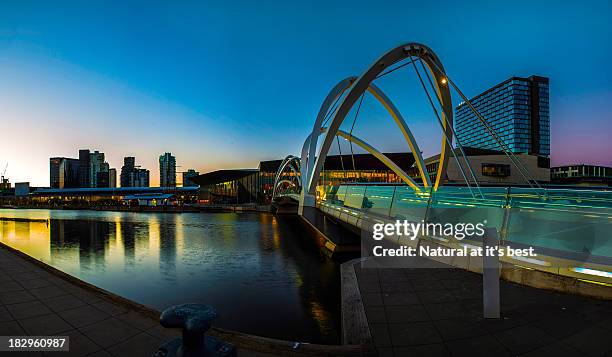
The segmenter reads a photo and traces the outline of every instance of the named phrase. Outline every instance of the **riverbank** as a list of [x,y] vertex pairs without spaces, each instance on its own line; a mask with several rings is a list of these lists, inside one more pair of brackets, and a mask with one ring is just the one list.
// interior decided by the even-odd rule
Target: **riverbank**
[[165,206],[130,206],[126,205],[98,206],[80,206],[66,205],[62,206],[52,205],[0,205],[0,209],[39,209],[62,210],[80,210],[103,211],[128,212],[145,212],[168,213],[203,212],[270,212],[270,205],[259,205],[245,204],[241,205],[227,204],[221,204],[209,205],[199,204],[197,205]]
[[[0,335],[70,335],[70,352],[62,355],[71,356],[151,356],[163,342],[181,335],[179,330],[161,328],[158,322],[159,311],[136,303],[91,285],[51,267],[5,245],[0,243],[0,281],[3,287],[0,297]],[[236,345],[240,356],[353,356],[373,355],[366,346],[347,345],[339,346],[304,344],[261,337],[217,328],[212,328],[211,334]]]

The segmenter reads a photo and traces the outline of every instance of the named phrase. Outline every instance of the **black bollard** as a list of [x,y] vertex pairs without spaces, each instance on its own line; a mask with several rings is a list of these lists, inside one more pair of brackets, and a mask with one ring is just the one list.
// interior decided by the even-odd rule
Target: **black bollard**
[[213,306],[198,304],[183,304],[173,306],[163,311],[160,317],[160,321],[161,325],[167,328],[182,328],[182,338],[178,338],[167,342],[161,346],[153,357],[236,357],[236,348],[231,344],[223,342],[211,336],[204,335],[212,325],[213,320],[218,316]]

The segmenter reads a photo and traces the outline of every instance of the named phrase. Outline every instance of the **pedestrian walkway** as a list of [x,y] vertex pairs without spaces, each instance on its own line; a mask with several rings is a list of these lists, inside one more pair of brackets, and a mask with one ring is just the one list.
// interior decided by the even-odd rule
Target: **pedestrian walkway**
[[353,265],[359,290],[372,340],[381,356],[584,356],[612,356],[612,302],[587,298],[532,288],[502,281],[500,290],[502,318],[498,320],[483,320],[482,275],[455,268],[412,269],[366,268],[359,263],[348,262]]
[[[73,279],[67,279],[44,268],[4,246],[0,243],[0,336],[70,336],[70,352],[20,352],[17,356],[105,357],[114,356],[151,357],[161,344],[180,335],[180,331],[160,327],[156,311],[145,308],[139,309],[137,304],[129,303],[122,299],[86,286]],[[260,357],[273,355],[242,350],[238,349],[238,357]],[[0,355],[9,354],[1,351]]]
[[[70,352],[48,352],[44,355],[73,356],[128,356],[132,357],[143,356],[150,357],[161,343],[178,335],[178,331],[174,331],[162,328],[156,319],[142,312],[114,301],[59,277],[32,263],[4,247],[0,247],[0,336],[39,336],[66,335],[70,337]],[[25,352],[19,355],[42,356],[41,352]]]

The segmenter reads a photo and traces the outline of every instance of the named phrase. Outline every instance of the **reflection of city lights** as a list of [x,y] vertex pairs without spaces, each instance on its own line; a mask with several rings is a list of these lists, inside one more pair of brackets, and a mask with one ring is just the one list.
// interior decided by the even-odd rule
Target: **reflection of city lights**
[[312,316],[317,323],[321,331],[329,330],[330,326],[329,325],[329,317],[322,305],[315,301],[310,301],[310,305]]

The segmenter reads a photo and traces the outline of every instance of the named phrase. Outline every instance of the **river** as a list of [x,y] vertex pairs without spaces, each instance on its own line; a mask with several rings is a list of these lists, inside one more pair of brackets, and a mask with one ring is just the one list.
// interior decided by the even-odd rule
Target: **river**
[[259,213],[143,213],[71,210],[0,209],[0,241],[75,277],[133,301],[161,310],[174,304],[193,302],[213,305],[220,312],[214,326],[275,338],[316,343],[340,343],[340,287],[339,264],[321,255],[318,244],[298,217],[280,217]]

